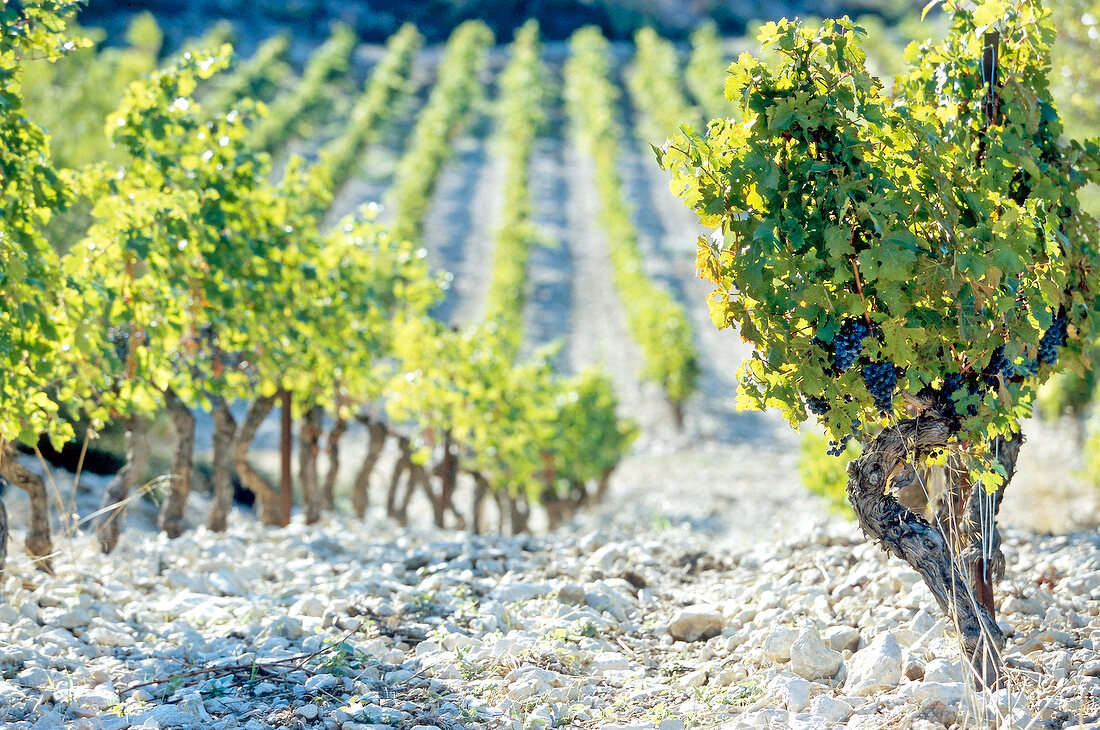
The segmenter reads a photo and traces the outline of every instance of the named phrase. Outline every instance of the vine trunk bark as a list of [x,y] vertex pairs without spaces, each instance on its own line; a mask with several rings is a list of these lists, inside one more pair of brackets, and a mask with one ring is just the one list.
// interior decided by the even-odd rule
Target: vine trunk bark
[[166,409],[177,433],[177,443],[168,492],[158,517],[158,527],[172,539],[179,537],[183,533],[184,514],[192,483],[192,460],[194,444],[195,418],[191,411],[170,387],[165,392]]
[[[387,515],[401,523],[398,495],[402,477],[411,469],[411,449],[409,439],[403,436],[398,436],[399,456],[394,466],[387,495],[386,506]],[[411,478],[405,481],[407,494],[411,494],[412,487]],[[400,504],[405,504],[408,500],[400,500]]]
[[256,495],[259,514],[262,523],[269,526],[281,526],[281,509],[275,487],[253,468],[247,459],[249,449],[261,424],[274,408],[277,397],[273,395],[259,398],[252,403],[238,431],[233,444],[233,462],[243,486]]
[[293,502],[292,457],[293,438],[292,427],[292,396],[289,390],[280,390],[281,406],[280,451],[280,477],[278,493],[278,526],[285,526],[289,525]]
[[47,491],[43,479],[25,467],[18,461],[15,447],[10,443],[5,443],[0,454],[0,476],[10,484],[27,492],[30,500],[30,523],[24,544],[37,569],[52,575],[52,541],[50,533],[50,518]]
[[147,471],[150,454],[150,448],[148,438],[148,421],[144,417],[135,415],[129,418],[127,436],[127,450],[125,463],[105,492],[96,526],[96,535],[102,552],[106,554],[111,552],[117,545],[129,496]]
[[1001,652],[1005,644],[1005,638],[990,612],[974,598],[967,575],[953,559],[950,543],[943,533],[927,520],[900,504],[890,492],[908,487],[919,478],[914,461],[921,455],[947,446],[951,431],[947,421],[936,417],[922,417],[904,421],[880,433],[868,446],[864,454],[849,464],[848,495],[862,528],[869,537],[882,543],[884,548],[911,565],[922,576],[942,610],[954,621],[976,677],[985,686],[995,686],[998,682]]
[[8,518],[6,508],[3,501],[2,496],[0,496],[0,580],[3,580],[3,570],[6,562],[8,537],[9,535]]
[[954,553],[959,556],[959,562],[976,598],[995,619],[994,585],[1004,576],[1005,562],[1001,547],[1001,538],[996,522],[1005,489],[1013,477],[1023,437],[1019,432],[1008,439],[998,437],[990,443],[990,449],[1004,470],[1005,479],[995,491],[988,493],[979,485],[971,485],[963,469],[958,468],[948,471],[949,492],[947,496],[938,506],[936,517],[938,523],[948,536]]
[[359,518],[365,517],[368,501],[370,478],[384,447],[388,435],[385,423],[364,418],[360,420],[366,424],[369,440],[368,449],[363,462],[355,477],[352,496],[353,508]]
[[212,467],[213,497],[207,517],[207,528],[214,532],[225,531],[233,500],[232,463],[233,455],[232,446],[237,433],[237,424],[224,398],[217,396],[212,399],[212,416],[214,425]]
[[323,508],[331,511],[335,509],[335,489],[340,467],[340,458],[339,454],[341,441],[348,428],[348,421],[344,418],[338,417],[328,434],[326,441],[326,453],[328,460],[328,465],[322,487]]
[[322,423],[323,409],[318,405],[314,405],[307,409],[301,421],[299,433],[299,479],[305,510],[305,524],[314,524],[319,521],[324,507],[318,476],[318,464],[319,444],[322,433]]
[[488,480],[478,471],[473,471],[471,475],[475,483],[475,488],[473,496],[471,509],[472,515],[472,530],[474,534],[483,534],[484,530],[483,517],[483,507],[484,501],[491,491]]

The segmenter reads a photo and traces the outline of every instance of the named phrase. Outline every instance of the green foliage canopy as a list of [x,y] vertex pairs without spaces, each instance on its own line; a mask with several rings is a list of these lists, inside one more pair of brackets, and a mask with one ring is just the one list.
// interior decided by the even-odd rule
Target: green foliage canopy
[[[787,20],[764,25],[758,39],[779,61],[769,65],[745,54],[731,67],[725,94],[738,105],[743,121],[712,120],[706,135],[682,135],[657,154],[661,165],[672,173],[672,189],[718,234],[698,242],[699,274],[717,286],[708,299],[713,321],[721,329],[735,324],[757,350],[740,368],[741,403],[755,408],[778,407],[793,425],[807,419],[806,399],[822,399],[825,427],[838,443],[871,421],[890,423],[914,406],[945,411],[956,420],[960,442],[979,452],[990,436],[1018,431],[1018,420],[1029,412],[1035,386],[1064,364],[1080,368],[1082,347],[1096,330],[1099,284],[1096,222],[1080,211],[1076,191],[1100,170],[1098,142],[1067,142],[1047,85],[1049,47],[1055,36],[1047,13],[1036,0],[989,0],[972,9],[952,5],[953,29],[943,44],[910,45],[893,101],[865,69],[860,26],[842,18],[812,29]],[[893,364],[901,393],[885,411],[877,405],[858,368],[838,369],[832,351],[839,331],[849,321],[867,323],[873,334],[861,341],[860,364]],[[1066,342],[1056,367],[1038,357],[1040,341],[1061,312],[1067,317]],[[999,70],[995,79],[982,79],[983,35],[999,30]],[[1002,352],[1008,363],[992,367]]]

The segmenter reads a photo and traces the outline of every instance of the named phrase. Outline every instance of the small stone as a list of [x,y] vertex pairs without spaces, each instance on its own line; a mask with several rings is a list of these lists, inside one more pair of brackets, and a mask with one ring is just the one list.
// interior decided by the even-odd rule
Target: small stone
[[310,703],[297,708],[295,714],[307,720],[314,720],[319,714],[319,709],[317,705]]
[[1100,660],[1092,660],[1085,663],[1080,671],[1085,676],[1096,677],[1100,677]]
[[39,667],[31,667],[24,670],[15,676],[14,682],[23,686],[39,688],[48,686],[51,682],[51,677],[47,671]]
[[500,584],[491,593],[491,599],[504,604],[521,603],[546,595],[550,590],[548,585],[544,583],[535,583],[517,582],[508,584]]
[[102,626],[96,626],[88,631],[84,637],[87,642],[94,645],[108,647],[126,647],[133,646],[135,642],[134,638],[127,633]]
[[680,678],[680,684],[686,687],[700,687],[706,684],[708,676],[708,672],[704,669],[699,669],[688,673]]
[[783,681],[777,689],[777,694],[787,709],[792,712],[800,712],[808,706],[809,702],[810,682],[804,679],[794,678]]
[[949,682],[945,683],[923,681],[908,683],[898,690],[904,696],[909,697],[921,705],[938,703],[948,706],[958,705],[964,701],[966,696],[966,686],[960,682]]
[[328,689],[335,686],[337,682],[337,678],[332,675],[326,674],[315,674],[307,679],[304,684],[304,688],[307,693],[313,693]]
[[902,654],[900,646],[891,632],[884,632],[875,637],[869,645],[855,653],[847,663],[847,677],[844,687],[846,693],[861,696],[872,694],[880,690],[893,688],[900,681],[902,674]]
[[842,699],[826,695],[819,695],[812,700],[809,711],[812,716],[821,718],[831,723],[841,723],[847,720],[852,712],[852,707],[849,703]]
[[843,657],[840,653],[829,648],[824,644],[816,629],[809,627],[803,630],[790,648],[791,670],[805,679],[811,680],[832,678],[843,663]]
[[850,626],[831,626],[824,631],[823,639],[827,646],[835,651],[840,651],[849,650],[854,652],[858,647],[860,639],[859,631],[855,628]]
[[90,623],[91,617],[87,611],[78,608],[63,612],[52,619],[49,624],[67,629],[74,629],[86,626]]
[[788,626],[776,626],[771,628],[764,640],[763,650],[765,657],[774,662],[785,662],[790,660],[792,646],[797,639],[800,633],[797,628]]
[[261,682],[255,685],[253,692],[258,696],[273,694],[279,690],[274,684],[264,681],[266,682]]
[[308,596],[298,600],[292,605],[288,611],[288,616],[299,617],[320,617],[324,615],[325,605],[318,599],[312,596]]
[[192,715],[203,721],[209,721],[211,717],[205,708],[202,698],[199,692],[189,692],[182,697],[177,703],[177,708],[180,712]]
[[590,662],[592,670],[596,672],[617,671],[628,670],[630,666],[629,660],[623,654],[616,652],[599,652],[592,655]]
[[965,672],[962,662],[950,660],[942,658],[938,658],[932,660],[926,664],[923,678],[925,682],[945,683],[962,682],[966,677],[967,672]]
[[386,684],[401,684],[407,682],[413,678],[414,674],[412,671],[402,669],[386,673],[383,678]]
[[676,640],[691,642],[708,639],[720,634],[725,626],[725,618],[719,610],[698,606],[694,606],[678,610],[670,622],[667,628],[668,633]]

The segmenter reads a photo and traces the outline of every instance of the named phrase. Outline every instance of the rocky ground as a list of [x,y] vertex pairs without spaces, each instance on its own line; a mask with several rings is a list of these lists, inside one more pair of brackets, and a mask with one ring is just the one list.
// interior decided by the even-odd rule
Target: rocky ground
[[224,536],[197,530],[173,542],[139,528],[128,531],[114,556],[100,556],[87,536],[62,544],[57,578],[37,573],[17,554],[5,579],[0,607],[0,722],[4,728],[255,728],[541,729],[555,727],[674,730],[695,726],[820,728],[1069,727],[1100,723],[1100,538],[1095,533],[1050,537],[1009,530],[1005,544],[1011,570],[1000,591],[1000,618],[1009,633],[1007,690],[976,695],[964,675],[957,643],[916,574],[836,521],[798,540],[730,550],[703,530],[674,527],[638,531],[582,526],[573,532],[537,537],[473,537],[461,534],[395,532],[385,525],[334,518],[316,526],[268,530],[241,516]]

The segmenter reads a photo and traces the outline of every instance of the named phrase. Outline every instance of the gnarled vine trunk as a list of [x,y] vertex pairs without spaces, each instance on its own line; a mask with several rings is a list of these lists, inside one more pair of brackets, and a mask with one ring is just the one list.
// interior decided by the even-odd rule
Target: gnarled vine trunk
[[148,438],[148,421],[143,417],[135,415],[129,418],[127,436],[127,451],[125,464],[105,491],[96,525],[96,534],[102,553],[110,553],[117,545],[124,513],[130,495],[147,469],[150,455],[150,448]]
[[[388,516],[401,522],[401,516],[398,503],[407,504],[407,499],[398,500],[398,495],[402,477],[411,469],[411,447],[408,437],[398,436],[399,457],[394,465],[386,500],[386,511]],[[410,477],[406,485],[407,496],[411,494],[412,486]]]
[[902,422],[881,432],[867,447],[863,455],[849,463],[848,495],[861,527],[868,536],[882,543],[885,548],[908,563],[921,575],[941,608],[956,624],[977,679],[987,686],[995,686],[999,678],[1000,656],[1005,644],[1005,638],[990,612],[974,598],[966,572],[953,558],[950,543],[941,530],[921,516],[901,505],[889,491],[908,487],[919,478],[914,463],[918,456],[946,447],[951,431],[947,420],[933,417],[921,417]]
[[228,515],[232,507],[233,496],[232,469],[233,452],[232,447],[237,431],[237,424],[224,398],[217,396],[212,399],[212,413],[214,428],[212,466],[213,497],[207,517],[207,528],[215,532],[221,532],[226,529]]
[[0,476],[10,484],[27,492],[30,500],[30,522],[26,539],[24,544],[36,567],[40,570],[53,575],[52,562],[52,542],[50,532],[50,518],[48,500],[45,483],[41,477],[29,470],[18,461],[16,451],[12,443],[5,443],[0,454]]
[[261,424],[274,408],[276,396],[259,397],[252,403],[237,433],[233,446],[233,462],[243,486],[254,493],[257,499],[259,515],[263,524],[273,526],[281,526],[281,507],[275,487],[254,469],[248,461],[248,451]]
[[280,476],[277,494],[278,503],[277,508],[277,524],[282,527],[289,524],[293,503],[292,456],[293,439],[292,416],[292,393],[288,390],[284,389],[279,392],[280,404]]
[[408,525],[408,509],[415,490],[419,488],[424,492],[433,508],[433,519],[436,526],[442,528],[444,524],[444,511],[441,498],[433,492],[431,482],[427,472],[423,465],[410,460],[409,469],[409,475],[406,492],[399,512],[398,519],[401,525]]
[[605,499],[610,487],[610,480],[614,472],[615,467],[608,467],[602,473],[598,481],[596,490],[594,496],[589,500],[591,504],[601,504]]
[[991,450],[1007,475],[1004,481],[993,493],[987,493],[982,487],[969,484],[964,470],[957,468],[948,471],[949,494],[938,506],[936,513],[937,522],[949,537],[952,549],[959,558],[959,562],[976,598],[995,618],[994,584],[1004,576],[1005,565],[1000,536],[996,523],[1005,488],[1013,476],[1020,448],[1023,442],[1022,433],[1008,439],[998,437],[990,443]]
[[364,518],[367,509],[370,478],[384,447],[388,433],[384,423],[363,418],[362,421],[366,424],[369,440],[368,449],[363,462],[354,480],[352,498],[353,508],[358,518]]
[[466,520],[456,507],[454,503],[454,494],[456,490],[459,468],[458,447],[451,435],[451,431],[446,431],[443,443],[443,454],[437,470],[440,480],[440,491],[436,513],[436,524],[440,527],[444,526],[445,513],[449,511],[455,519],[455,527],[460,530],[465,529]]
[[300,424],[299,439],[299,479],[305,510],[305,524],[315,524],[320,518],[323,507],[323,495],[321,494],[318,477],[318,463],[319,443],[322,432],[322,423],[323,409],[318,405],[313,405],[305,413]]
[[322,486],[322,500],[323,508],[329,510],[335,510],[335,488],[338,476],[340,465],[339,453],[341,440],[348,429],[348,420],[338,416],[326,439],[326,454],[328,458],[328,466]]
[[7,546],[9,534],[8,519],[6,508],[3,501],[2,496],[0,496],[0,581],[3,577],[3,569],[6,562],[7,550]]
[[471,506],[472,520],[472,524],[471,528],[474,534],[483,534],[484,530],[483,519],[483,507],[484,501],[491,491],[488,480],[479,471],[472,471],[471,475],[475,483],[475,488]]
[[179,537],[183,531],[183,518],[187,500],[191,490],[192,460],[194,442],[195,418],[191,411],[170,387],[165,390],[165,399],[166,409],[177,433],[177,443],[168,492],[158,517],[158,527],[172,539]]

